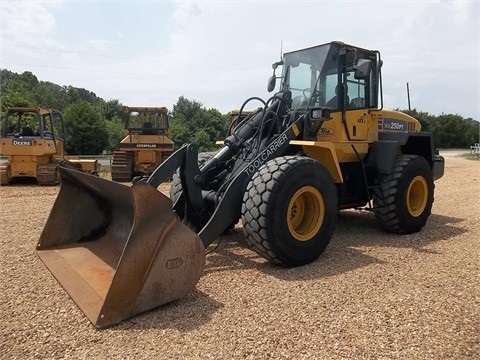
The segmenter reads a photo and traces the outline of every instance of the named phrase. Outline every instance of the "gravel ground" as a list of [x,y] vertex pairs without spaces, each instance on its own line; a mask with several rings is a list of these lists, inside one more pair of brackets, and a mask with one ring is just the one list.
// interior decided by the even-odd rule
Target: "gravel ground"
[[222,238],[217,249],[207,256],[206,271],[193,292],[184,298],[105,330],[96,330],[68,296],[35,254],[35,247],[59,188],[19,185],[0,188],[0,279],[1,293],[0,359],[11,359],[267,359],[480,359],[480,224],[480,161],[459,156],[454,152],[443,152],[446,159],[446,175],[436,182],[436,195],[432,215],[421,233],[403,236],[382,233],[371,212],[342,211],[332,241],[320,258],[310,265],[293,269],[273,267],[246,247],[239,228]]

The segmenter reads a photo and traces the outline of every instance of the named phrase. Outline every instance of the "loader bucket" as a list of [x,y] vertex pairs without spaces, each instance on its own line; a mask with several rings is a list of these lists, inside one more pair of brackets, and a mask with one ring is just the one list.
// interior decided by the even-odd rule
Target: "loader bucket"
[[174,217],[171,200],[148,184],[137,184],[130,187],[60,166],[61,188],[39,240],[36,252],[46,266],[81,310],[96,327],[103,328],[116,324],[135,315],[182,297],[192,291],[202,274],[205,262],[204,247],[198,235]]

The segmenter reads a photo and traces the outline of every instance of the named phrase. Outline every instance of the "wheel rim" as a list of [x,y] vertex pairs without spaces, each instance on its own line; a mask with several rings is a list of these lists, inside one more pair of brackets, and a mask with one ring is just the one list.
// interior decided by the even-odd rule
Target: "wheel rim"
[[428,186],[425,178],[421,176],[416,176],[411,182],[408,189],[407,194],[407,207],[409,212],[412,216],[417,217],[422,214],[426,207],[428,196]]
[[308,241],[318,232],[323,222],[325,211],[325,205],[323,197],[317,189],[311,186],[305,186],[296,191],[290,201],[287,211],[287,222],[290,233],[297,241]]

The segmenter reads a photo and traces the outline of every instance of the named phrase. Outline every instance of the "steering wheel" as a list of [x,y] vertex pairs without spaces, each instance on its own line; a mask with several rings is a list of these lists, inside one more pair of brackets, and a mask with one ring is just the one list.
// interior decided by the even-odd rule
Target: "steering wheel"
[[292,108],[294,109],[301,108],[305,108],[308,103],[308,97],[300,95],[295,97],[292,100]]
[[[313,89],[313,91],[312,93],[312,89],[308,88],[307,88],[303,90],[303,94],[308,100],[309,105],[315,103],[315,99],[320,97],[320,93],[317,89]],[[308,96],[307,94],[308,92]]]

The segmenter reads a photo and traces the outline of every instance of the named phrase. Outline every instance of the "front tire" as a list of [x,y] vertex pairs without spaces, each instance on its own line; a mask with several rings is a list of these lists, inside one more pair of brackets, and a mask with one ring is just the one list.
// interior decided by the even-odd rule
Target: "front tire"
[[434,199],[434,185],[432,172],[428,163],[423,157],[415,155],[399,155],[395,160],[391,174],[381,176],[378,185],[373,191],[374,211],[375,215],[382,228],[390,232],[401,234],[407,234],[420,231],[425,225],[427,220],[430,215]]
[[258,170],[249,183],[243,199],[242,212],[242,220],[244,227],[244,232],[248,243],[257,253],[271,262],[288,267],[300,266],[314,261],[325,249],[333,233],[337,219],[338,203],[336,187],[331,176],[324,166],[311,158],[294,156],[285,156],[270,160]]

